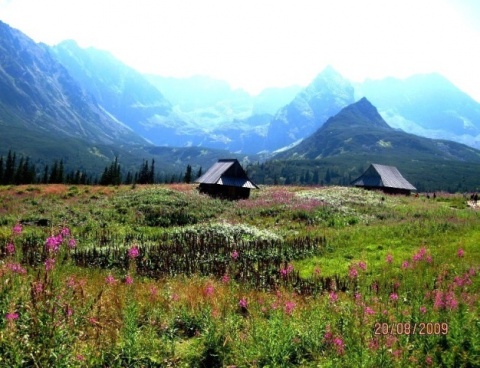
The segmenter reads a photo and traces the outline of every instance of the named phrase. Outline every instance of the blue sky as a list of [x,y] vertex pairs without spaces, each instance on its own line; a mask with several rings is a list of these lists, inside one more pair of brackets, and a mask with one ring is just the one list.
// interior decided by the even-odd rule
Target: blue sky
[[389,76],[404,78],[412,74],[436,72],[441,73],[474,98],[480,102],[480,1],[472,0],[292,0],[86,0],[0,0],[0,19],[25,33],[36,41],[52,45],[67,39],[74,39],[83,47],[94,47],[107,50],[124,62],[142,72],[179,77],[203,74],[228,81],[234,87],[241,87],[255,94],[268,86],[306,85],[327,65],[331,65],[347,78],[354,81],[361,81],[367,78],[377,79]]

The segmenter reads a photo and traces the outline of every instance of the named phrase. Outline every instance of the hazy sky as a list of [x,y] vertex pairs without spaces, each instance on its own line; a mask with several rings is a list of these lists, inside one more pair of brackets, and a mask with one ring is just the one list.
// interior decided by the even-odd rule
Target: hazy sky
[[140,71],[168,76],[183,77],[202,74],[226,80],[234,87],[242,87],[254,94],[267,86],[306,85],[327,65],[331,65],[347,78],[354,81],[391,76],[403,78],[416,73],[439,72],[480,102],[480,1],[472,0],[177,0],[0,0],[0,19],[25,33],[36,41],[53,45],[67,39],[74,39],[83,47],[91,46],[109,51],[122,61]]

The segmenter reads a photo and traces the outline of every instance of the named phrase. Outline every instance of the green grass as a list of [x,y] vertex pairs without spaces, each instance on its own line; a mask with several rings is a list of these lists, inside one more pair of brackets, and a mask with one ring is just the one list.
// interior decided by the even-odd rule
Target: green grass
[[[165,367],[169,366],[218,367],[234,365],[240,367],[329,367],[479,366],[480,352],[479,292],[480,288],[480,213],[466,206],[462,195],[439,194],[436,200],[388,195],[341,187],[265,187],[252,193],[251,199],[233,202],[213,199],[199,194],[192,185],[96,187],[49,185],[47,186],[0,187],[0,366],[119,367]],[[202,266],[189,276],[174,269],[175,265],[159,263],[171,271],[153,278],[141,272],[160,248],[176,250],[165,259],[187,260],[193,266],[213,262],[210,268]],[[95,262],[102,258],[100,252],[87,267],[77,266],[75,255],[88,249],[111,252],[107,263]],[[72,232],[65,236],[58,253],[46,251],[45,244],[48,237],[58,234],[64,226]],[[404,329],[417,327],[416,333],[382,334],[382,323]],[[270,279],[270,291],[251,281],[247,277]],[[278,250],[296,247],[312,240],[318,242],[314,248]],[[138,245],[139,257],[128,259],[128,249]],[[23,221],[22,234],[13,234],[13,226]],[[76,250],[68,250],[68,240],[73,237],[77,241]],[[15,254],[7,253],[7,244],[15,244]],[[49,226],[37,226],[40,219],[48,219]],[[53,267],[47,270],[44,263],[54,259]]]

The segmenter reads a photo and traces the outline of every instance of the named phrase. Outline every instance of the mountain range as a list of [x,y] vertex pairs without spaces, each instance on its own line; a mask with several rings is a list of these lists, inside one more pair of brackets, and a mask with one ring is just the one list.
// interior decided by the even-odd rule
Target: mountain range
[[338,113],[330,118],[314,133],[293,147],[279,152],[269,161],[261,165],[250,166],[249,171],[253,179],[261,183],[280,183],[301,182],[308,184],[336,183],[348,185],[354,177],[360,175],[370,163],[377,163],[397,166],[420,190],[429,190],[442,187],[454,191],[479,186],[478,171],[480,164],[480,151],[460,143],[417,136],[391,127],[385,121],[374,106],[365,97],[343,109]]
[[[9,149],[44,160],[53,157],[64,158],[67,162],[94,170],[117,156],[127,161],[127,166],[146,158],[157,158],[167,172],[189,164],[206,165],[215,161],[214,156],[234,156],[247,163],[269,156],[276,160],[317,160],[335,156],[339,152],[350,152],[351,147],[368,147],[368,153],[382,155],[410,151],[412,157],[425,157],[426,151],[440,159],[476,162],[476,156],[467,149],[453,148],[449,142],[427,143],[411,133],[437,138],[450,138],[474,147],[480,147],[480,105],[439,74],[419,75],[404,80],[388,79],[354,84],[344,78],[332,67],[326,67],[305,89],[298,86],[267,89],[255,97],[240,89],[232,89],[226,82],[199,76],[181,79],[142,74],[121,62],[108,52],[91,48],[83,49],[74,41],[65,41],[53,47],[36,43],[25,35],[0,21],[0,132],[2,139],[0,155]],[[352,113],[350,119],[345,118],[345,108],[352,106],[365,110],[367,102],[377,112],[366,120],[360,115]],[[343,115],[344,123],[336,123],[327,139],[321,129],[331,127],[333,118],[341,120]],[[379,138],[377,130],[388,132],[388,137]],[[374,130],[370,120],[378,122]]]

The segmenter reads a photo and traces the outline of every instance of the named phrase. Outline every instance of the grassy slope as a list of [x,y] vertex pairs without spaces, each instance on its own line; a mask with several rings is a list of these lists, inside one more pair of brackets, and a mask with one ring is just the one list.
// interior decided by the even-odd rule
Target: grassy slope
[[[3,314],[17,309],[20,313],[16,326],[22,337],[28,331],[31,337],[24,351],[35,351],[35,347],[49,354],[42,355],[37,351],[39,363],[58,364],[52,356],[65,356],[75,365],[82,365],[79,355],[90,365],[112,364],[158,366],[169,363],[197,366],[218,366],[234,364],[241,366],[309,366],[316,363],[325,366],[404,366],[416,362],[420,365],[474,365],[479,363],[480,339],[478,311],[480,249],[479,212],[466,207],[463,196],[439,193],[436,201],[413,197],[389,196],[345,187],[266,187],[253,192],[251,200],[235,202],[215,200],[199,195],[191,185],[119,187],[49,186],[0,187],[0,245],[6,243],[16,222],[49,218],[54,226],[46,229],[25,224],[23,236],[50,236],[59,226],[68,225],[77,239],[79,249],[95,240],[98,233],[157,235],[173,229],[175,219],[191,224],[228,223],[246,225],[253,229],[266,230],[285,238],[312,235],[326,236],[327,243],[316,256],[293,262],[293,266],[304,278],[339,275],[346,279],[353,267],[358,271],[358,292],[363,294],[359,302],[351,292],[336,292],[337,302],[327,293],[313,297],[300,297],[286,287],[272,293],[256,291],[234,281],[224,282],[212,277],[177,277],[153,280],[136,276],[133,268],[128,271],[134,278],[134,290],[119,282],[106,286],[105,277],[111,273],[118,281],[125,277],[125,270],[84,269],[59,263],[52,276],[59,283],[50,285],[55,296],[70,278],[84,282],[82,296],[94,309],[82,307],[74,296],[69,302],[75,311],[69,331],[50,341],[48,331],[36,330],[36,321],[28,316],[43,305],[38,301],[34,308],[28,298],[31,282],[35,283],[36,268],[29,269],[28,279],[16,278],[17,289],[10,289],[3,283],[0,290],[6,297],[7,303],[0,303]],[[396,336],[394,340],[374,335],[372,329],[376,321],[403,322],[447,322],[450,330],[446,336]],[[0,346],[5,357],[22,356],[22,352],[14,350],[19,338],[9,324],[1,321],[0,334],[4,339]],[[436,292],[452,290],[459,303],[457,308],[436,309],[434,300],[423,295],[431,289]],[[472,269],[471,284],[451,287],[455,277],[462,277]],[[432,263],[411,259],[424,247]],[[0,274],[11,277],[5,267],[8,258],[2,257]],[[379,282],[380,293],[374,294],[371,284]],[[238,304],[243,298],[249,304],[244,311]],[[399,301],[391,299],[392,292],[399,295]],[[366,270],[359,269],[359,262],[365,262]],[[179,211],[187,213],[189,217],[178,217]],[[387,254],[392,256],[392,264],[386,262]],[[465,251],[463,257],[458,256],[458,249]],[[150,225],[161,220],[161,227]],[[335,339],[326,337],[330,330]],[[132,243],[118,245],[128,248]],[[406,260],[410,266],[401,268]]]

